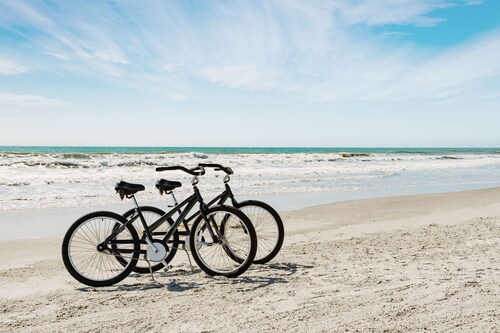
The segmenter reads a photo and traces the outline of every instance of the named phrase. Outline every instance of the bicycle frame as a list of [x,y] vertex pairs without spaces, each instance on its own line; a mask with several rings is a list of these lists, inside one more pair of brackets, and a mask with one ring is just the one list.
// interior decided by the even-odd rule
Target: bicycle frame
[[[107,237],[105,241],[98,246],[105,244],[135,244],[135,242],[130,240],[118,240],[114,239],[117,235],[125,229],[127,225],[131,224],[138,218],[140,218],[142,224],[146,235],[145,241],[139,240],[140,245],[146,243],[152,246],[152,236],[151,231],[153,231],[170,218],[176,213],[179,213],[179,215],[172,226],[171,226],[163,239],[165,243],[168,242],[181,223],[187,224],[185,218],[196,204],[196,203],[200,203],[200,208],[188,221],[201,214],[205,221],[207,222],[208,230],[214,242],[216,242],[220,236],[218,232],[215,233],[205,213],[209,206],[210,205],[205,204],[197,186],[193,186],[194,193],[182,202],[166,213],[162,216],[150,226],[148,227],[138,204],[133,195],[131,197],[134,201],[136,207],[134,215],[124,224]],[[119,251],[126,253],[134,251],[134,250],[123,249]],[[145,250],[140,250],[139,253],[145,253]]]
[[[212,207],[214,205],[223,205],[226,201],[230,199],[233,207],[237,207],[239,204],[235,197],[230,187],[226,182],[225,186],[225,190],[218,195],[208,203],[206,204],[206,208]],[[189,228],[188,224],[198,217],[200,214],[201,210],[198,210],[192,215],[187,218],[185,217],[189,214],[189,210],[183,217],[183,220],[178,223],[180,216],[176,221],[171,229],[180,227],[179,226],[182,222],[186,231],[179,231],[179,235],[184,236],[189,236]],[[165,232],[154,232],[156,229],[170,217],[171,217],[175,214],[176,210],[175,209],[168,212],[169,217],[165,215],[163,216],[148,227],[149,231],[151,231],[153,235],[168,235],[164,238],[167,242],[171,235]],[[175,207],[182,207],[186,202],[189,198],[179,204],[176,204]],[[132,215],[131,219],[135,220],[139,216]]]
[[[179,235],[185,236],[189,236],[190,232],[188,224],[195,219],[201,214],[205,221],[207,222],[208,230],[214,242],[217,242],[220,237],[219,232],[215,233],[204,212],[210,207],[217,203],[217,205],[223,205],[226,201],[230,199],[233,207],[238,207],[239,205],[228,183],[230,179],[228,175],[224,178],[225,190],[209,202],[208,204],[204,203],[203,199],[196,185],[198,181],[196,175],[192,182],[194,193],[182,202],[178,204],[171,190],[170,193],[174,197],[175,205],[173,209],[166,213],[148,227],[147,224],[138,204],[133,195],[130,197],[134,199],[135,211],[125,224],[121,226],[118,230],[112,233],[104,243],[108,242],[111,244],[125,243],[128,241],[111,240],[125,229],[128,224],[132,223],[139,218],[144,229],[145,239],[143,241],[144,235],[142,235],[140,243],[152,245],[153,235],[165,235],[162,240],[167,244],[182,222],[186,231],[179,231]],[[167,232],[153,232],[160,226],[173,216],[176,212],[180,214]],[[186,216],[190,213],[196,202],[200,202],[200,209],[188,218]],[[161,171],[175,168],[183,170],[189,173],[189,171],[183,167],[167,167],[165,168],[157,168],[157,171]],[[174,244],[178,246],[181,242]],[[141,253],[145,252],[143,249]]]
[[[229,185],[226,182],[225,186],[225,190],[222,192],[208,203],[207,206],[210,207],[217,203],[217,205],[223,205],[229,198],[231,201],[233,206],[236,207],[240,204],[236,201],[236,200],[232,191]],[[200,213],[200,211],[199,211],[197,212],[196,212],[191,216],[187,219],[186,218],[185,223],[189,223],[190,222],[197,217]]]

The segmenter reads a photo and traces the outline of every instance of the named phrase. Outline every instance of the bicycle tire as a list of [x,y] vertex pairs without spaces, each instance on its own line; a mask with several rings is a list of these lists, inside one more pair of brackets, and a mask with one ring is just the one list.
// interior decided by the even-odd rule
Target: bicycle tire
[[[148,226],[158,220],[159,217],[166,215],[164,211],[158,208],[151,206],[141,206],[140,209],[144,216]],[[177,253],[179,242],[179,232],[176,230],[173,235],[171,240],[167,243],[169,251],[165,260],[168,264],[171,262]],[[139,259],[133,271],[137,273],[144,274],[150,273],[149,265],[139,257]],[[132,224],[138,233],[139,238],[143,239],[143,233],[144,229],[140,219],[136,219]],[[154,273],[164,267],[163,263],[151,263],[151,269]],[[159,227],[161,229],[156,231],[168,231],[163,227],[168,223],[170,227],[174,224],[173,219],[169,218],[163,225]],[[121,215],[128,220],[128,217],[135,213],[135,208],[133,208]],[[141,250],[146,250],[148,244],[141,244]],[[116,258],[120,263],[124,264],[123,258]],[[166,236],[161,238],[165,240]]]
[[254,200],[248,200],[239,203],[237,207],[240,210],[250,219],[255,229],[257,236],[257,252],[253,263],[258,264],[264,264],[270,261],[278,254],[282,247],[284,239],[284,227],[280,216],[271,206],[263,202]]
[[[220,275],[231,278],[236,277],[242,274],[249,268],[253,261],[257,250],[257,238],[254,227],[248,218],[242,212],[235,208],[227,206],[216,206],[208,209],[205,214],[209,220],[215,232],[222,227],[222,222],[224,220],[225,234],[215,241],[208,232],[207,221],[200,215],[193,224],[189,238],[192,255],[198,266],[206,273],[211,276]],[[229,253],[238,253],[239,260],[232,259]],[[236,244],[237,240],[241,242],[241,245]]]
[[99,211],[84,215],[72,224],[66,233],[62,245],[62,257],[64,265],[70,274],[78,281],[86,285],[94,287],[110,286],[121,281],[129,275],[137,261],[139,255],[138,251],[140,247],[137,233],[131,225],[126,225],[126,228],[120,233],[116,239],[131,242],[128,244],[124,244],[114,250],[118,252],[122,249],[132,251],[130,260],[124,265],[119,264],[115,259],[117,254],[110,251],[98,251],[97,246],[103,242],[111,233],[117,225],[122,225],[126,223],[126,219],[120,215],[112,212],[104,211]]

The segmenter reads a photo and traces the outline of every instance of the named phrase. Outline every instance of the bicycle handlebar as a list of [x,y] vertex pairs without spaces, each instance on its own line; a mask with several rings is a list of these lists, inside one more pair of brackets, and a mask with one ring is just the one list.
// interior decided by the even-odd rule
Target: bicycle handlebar
[[213,164],[201,163],[197,166],[204,168],[214,168],[216,172],[217,171],[223,171],[227,174],[230,175],[234,174],[233,170],[229,167],[225,167],[219,164]]
[[196,167],[191,169],[188,169],[182,166],[176,166],[158,167],[157,166],[156,171],[160,172],[163,171],[176,170],[180,170],[185,172],[191,175],[196,176],[204,175],[205,173],[204,167],[200,165]]

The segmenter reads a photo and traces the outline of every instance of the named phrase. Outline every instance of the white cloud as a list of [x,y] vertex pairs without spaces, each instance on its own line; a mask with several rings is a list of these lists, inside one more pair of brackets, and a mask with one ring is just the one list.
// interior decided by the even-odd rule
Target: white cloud
[[109,61],[118,64],[129,64],[129,62],[125,59],[123,55],[116,53],[112,52],[108,52],[101,50],[97,51],[94,51],[93,54],[98,58],[105,61]]
[[[53,21],[47,17],[40,13],[35,9],[22,1],[5,1],[1,4],[13,12],[18,13],[22,19],[23,23],[32,23],[38,25],[47,27],[53,25]],[[7,18],[14,19],[11,15],[7,15],[6,14]]]
[[442,19],[425,16],[436,9],[444,8],[451,5],[448,1],[438,0],[387,0],[369,1],[363,0],[361,1],[339,1],[336,8],[342,17],[350,24],[384,25],[385,24],[410,24],[428,27],[437,25]]
[[163,70],[164,68],[165,72],[170,73],[174,72],[179,69],[179,65],[175,63],[167,63],[163,65]]
[[303,92],[308,99],[319,101],[397,101],[424,100],[436,102],[454,101],[459,104],[460,100],[482,98],[485,94],[494,95],[500,85],[500,65],[496,55],[500,53],[500,30],[451,49],[436,55],[424,55],[413,49],[404,50],[395,48],[391,54],[385,50],[381,51],[375,47],[369,46],[356,56],[356,48],[352,46],[344,56],[336,59],[336,63],[325,64],[325,72],[321,82],[300,86],[296,89]]
[[5,59],[0,59],[0,75],[14,75],[18,74],[27,73],[28,69],[25,67],[13,61]]
[[269,90],[275,88],[278,82],[278,75],[271,70],[262,70],[252,66],[213,66],[211,67],[206,67],[199,70],[200,75],[210,81],[233,88],[244,88],[250,90]]
[[[33,40],[45,53],[64,60],[64,69],[91,76],[103,76],[110,80],[150,91],[173,100],[183,100],[194,94],[190,89],[198,89],[192,78],[202,78],[205,82],[232,88],[253,91],[272,90],[317,101],[399,100],[414,99],[441,100],[474,94],[484,88],[490,96],[496,93],[489,83],[499,78],[498,65],[495,56],[500,50],[496,40],[500,36],[498,32],[447,51],[427,51],[414,46],[390,44],[387,31],[379,36],[370,31],[370,27],[384,25],[403,25],[432,26],[440,23],[442,19],[434,14],[436,10],[454,6],[478,5],[478,0],[350,0],[319,1],[276,0],[260,2],[209,2],[197,11],[183,1],[153,2],[146,6],[133,2],[119,2],[112,6],[106,4],[78,5],[68,2],[51,5],[40,3],[6,2],[11,11],[0,18],[36,29],[43,38]],[[355,29],[351,25],[365,25],[369,29]]]
[[480,1],[460,0],[358,0],[342,0],[334,2],[334,10],[340,14],[344,20],[350,24],[384,25],[388,24],[403,25],[415,25],[421,27],[431,27],[437,25],[445,19],[429,15],[437,10],[462,5],[479,5]]
[[[10,13],[4,19],[30,28],[38,32],[39,37],[33,40],[44,53],[63,60],[78,59],[94,71],[101,68],[106,68],[105,73],[115,76],[117,71],[108,67],[116,64],[123,65],[129,63],[121,48],[117,44],[114,37],[103,27],[87,24],[90,15],[90,21],[95,20],[105,14],[100,12],[100,7],[73,5],[69,3],[59,5],[60,13],[57,7],[41,3],[37,5],[24,3],[23,1],[12,1],[2,4],[10,9]],[[94,10],[82,15],[83,10]]]
[[381,98],[387,98],[400,100],[413,99],[445,100],[450,99],[458,100],[472,97],[479,98],[489,89],[494,88],[495,82],[500,83],[500,64],[497,60],[496,54],[500,54],[500,30],[465,44],[451,49],[437,56],[425,61],[418,61],[414,59],[406,64],[406,69],[398,77],[398,82],[382,82],[376,93]]
[[66,60],[64,61],[70,60],[70,57],[66,54],[58,52],[53,52],[49,51],[44,54],[57,58],[61,60]]
[[484,1],[480,0],[467,0],[469,1],[465,1],[465,5],[473,6],[477,6],[480,5],[484,3]]
[[62,107],[68,107],[71,105],[64,101],[54,99],[50,99],[45,97],[40,96],[5,93],[0,92],[0,106],[17,107],[47,108]]
[[187,99],[187,98],[188,97],[181,93],[173,91],[167,91],[166,94],[167,98],[174,101],[183,101]]

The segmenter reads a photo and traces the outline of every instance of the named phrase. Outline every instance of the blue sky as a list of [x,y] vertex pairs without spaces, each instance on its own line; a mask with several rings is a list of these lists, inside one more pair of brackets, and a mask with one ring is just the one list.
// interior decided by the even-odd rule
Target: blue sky
[[41,1],[0,0],[0,145],[105,145],[172,146],[500,146],[500,0],[372,0],[292,1]]

